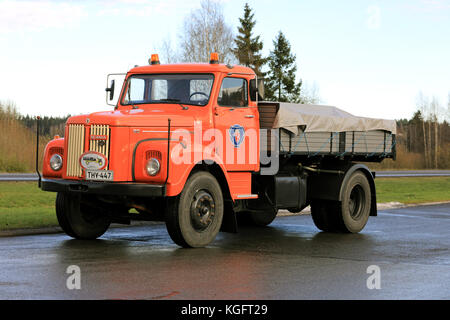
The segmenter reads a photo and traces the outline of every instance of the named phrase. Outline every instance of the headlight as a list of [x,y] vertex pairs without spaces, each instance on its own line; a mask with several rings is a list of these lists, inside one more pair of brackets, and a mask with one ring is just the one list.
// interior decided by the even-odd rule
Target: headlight
[[152,158],[147,162],[146,167],[147,175],[154,176],[159,173],[160,169],[160,164],[158,160],[154,158]]
[[63,160],[61,156],[59,154],[55,154],[51,157],[50,162],[50,167],[55,171],[59,171],[61,168],[63,164]]

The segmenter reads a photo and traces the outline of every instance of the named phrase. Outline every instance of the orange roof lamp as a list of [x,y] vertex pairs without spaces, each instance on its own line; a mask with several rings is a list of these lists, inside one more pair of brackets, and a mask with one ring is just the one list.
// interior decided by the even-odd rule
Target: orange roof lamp
[[152,54],[149,63],[150,61],[150,65],[159,65],[160,63],[158,54]]
[[214,52],[212,54],[211,52],[210,59],[210,64],[219,64],[219,57],[218,53]]

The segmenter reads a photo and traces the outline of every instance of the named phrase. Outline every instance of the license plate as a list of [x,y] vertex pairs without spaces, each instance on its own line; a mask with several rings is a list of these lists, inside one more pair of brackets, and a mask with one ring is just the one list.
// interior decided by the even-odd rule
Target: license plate
[[86,173],[86,180],[101,181],[113,181],[113,171],[107,170],[87,170]]

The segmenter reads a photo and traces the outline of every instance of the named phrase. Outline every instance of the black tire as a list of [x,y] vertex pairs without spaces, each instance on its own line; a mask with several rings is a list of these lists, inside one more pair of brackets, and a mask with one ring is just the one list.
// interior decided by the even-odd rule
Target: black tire
[[167,230],[172,240],[181,247],[202,247],[206,246],[214,240],[220,230],[223,218],[224,208],[223,194],[220,185],[211,173],[201,171],[193,174],[189,177],[180,195],[169,199],[165,217]]
[[311,215],[314,223],[317,228],[322,231],[329,232],[333,231],[333,226],[336,224],[332,221],[332,214],[330,211],[330,202],[322,200],[313,200],[310,205],[311,207]]
[[260,212],[252,212],[248,214],[250,222],[252,225],[262,227],[267,226],[273,222],[277,215],[278,211],[278,210],[271,207],[269,207],[265,210]]
[[343,193],[342,202],[334,201],[313,200],[311,203],[311,213],[313,221],[317,228],[323,231],[328,232],[358,233],[364,228],[369,218],[371,205],[371,191],[369,183],[366,176],[361,171],[355,171],[343,187]]
[[76,239],[89,240],[96,239],[105,233],[109,227],[111,222],[110,219],[85,204],[81,203],[81,197],[79,196],[58,192],[56,199],[56,213],[58,222],[60,226],[66,234]]
[[57,194],[55,206],[56,208],[56,214],[58,222],[60,226],[65,233],[71,237],[75,238],[75,234],[71,227],[68,219],[66,215],[66,211],[65,207],[66,207],[67,198],[66,194],[59,192]]
[[356,171],[351,176],[344,187],[342,202],[335,207],[335,210],[339,211],[338,227],[341,231],[351,233],[358,233],[364,228],[369,218],[371,205],[371,189],[367,177],[360,171]]

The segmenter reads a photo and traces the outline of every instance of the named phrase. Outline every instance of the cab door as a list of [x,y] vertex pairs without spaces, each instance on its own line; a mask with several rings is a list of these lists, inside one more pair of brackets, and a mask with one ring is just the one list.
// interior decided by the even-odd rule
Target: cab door
[[214,109],[214,117],[215,127],[221,134],[216,139],[216,153],[222,160],[228,171],[255,171],[259,170],[259,131],[257,106],[249,106],[249,84],[247,79],[238,77],[229,76],[222,79],[218,96]]

